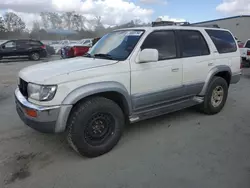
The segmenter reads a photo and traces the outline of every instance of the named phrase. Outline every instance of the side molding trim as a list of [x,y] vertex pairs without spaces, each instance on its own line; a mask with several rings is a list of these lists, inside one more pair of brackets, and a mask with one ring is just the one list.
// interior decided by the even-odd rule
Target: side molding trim
[[230,67],[226,65],[221,65],[217,66],[213,68],[212,68],[208,74],[207,79],[206,77],[205,83],[202,90],[199,95],[199,96],[203,96],[205,95],[209,84],[211,80],[217,73],[226,71],[230,73],[232,76],[232,73]]
[[128,110],[130,114],[132,109],[130,95],[125,86],[117,82],[111,81],[103,81],[105,82],[100,82],[88,84],[78,88],[74,90],[70,93],[68,95],[64,100],[62,103],[62,105],[73,105],[79,101],[80,100],[88,96],[100,93],[107,92],[116,92],[122,95],[126,102],[128,106]]

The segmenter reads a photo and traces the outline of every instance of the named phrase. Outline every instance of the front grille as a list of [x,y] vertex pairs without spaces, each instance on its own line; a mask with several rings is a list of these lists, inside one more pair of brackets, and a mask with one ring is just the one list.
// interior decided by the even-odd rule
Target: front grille
[[27,82],[20,78],[19,83],[19,87],[18,85],[20,92],[21,92],[23,96],[27,98],[28,96],[28,90],[27,92],[28,83]]

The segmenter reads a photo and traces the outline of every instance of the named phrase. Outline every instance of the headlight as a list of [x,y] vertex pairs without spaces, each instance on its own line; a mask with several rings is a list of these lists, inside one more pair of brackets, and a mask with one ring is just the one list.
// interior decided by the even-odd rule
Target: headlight
[[35,100],[42,101],[48,101],[52,100],[56,92],[57,88],[57,86],[55,85],[48,85],[50,86],[43,85],[39,85],[31,83],[29,83],[28,86],[28,94],[29,98],[31,98]]

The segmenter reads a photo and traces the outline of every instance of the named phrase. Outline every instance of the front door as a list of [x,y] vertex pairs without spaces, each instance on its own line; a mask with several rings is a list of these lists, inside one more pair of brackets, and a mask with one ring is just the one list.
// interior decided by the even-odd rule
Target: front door
[[141,50],[150,48],[153,49],[157,49],[159,53],[159,61],[157,62],[139,63],[131,62],[131,91],[133,107],[133,111],[139,111],[151,107],[158,105],[165,104],[169,102],[174,101],[183,96],[182,75],[182,65],[181,61],[178,57],[177,49],[176,44],[176,36],[174,31],[170,30],[164,30],[159,31],[155,31],[149,34],[142,45]]
[[14,41],[8,41],[10,42],[6,42],[6,43],[1,45],[1,56],[16,56],[16,42]]

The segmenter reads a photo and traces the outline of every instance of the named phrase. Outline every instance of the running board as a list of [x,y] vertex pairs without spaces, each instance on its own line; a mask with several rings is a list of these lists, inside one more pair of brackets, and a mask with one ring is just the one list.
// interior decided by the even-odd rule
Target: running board
[[194,98],[180,101],[169,104],[163,106],[152,108],[151,109],[139,112],[137,112],[131,116],[130,117],[129,119],[131,123],[134,123],[143,120],[159,116],[173,112],[177,111],[193,106],[197,105],[203,102],[204,100],[204,98],[195,96]]

